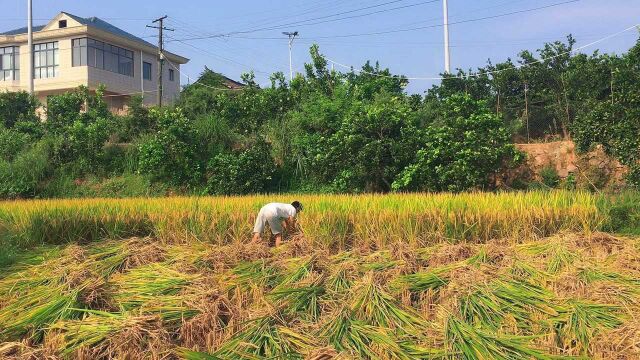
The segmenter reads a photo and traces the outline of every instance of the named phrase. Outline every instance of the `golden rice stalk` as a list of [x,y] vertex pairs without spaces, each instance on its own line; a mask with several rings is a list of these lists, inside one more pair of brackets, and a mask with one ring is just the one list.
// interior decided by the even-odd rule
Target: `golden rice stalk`
[[170,334],[163,328],[161,320],[156,316],[135,316],[128,314],[109,313],[100,311],[85,310],[86,317],[80,320],[69,320],[58,322],[51,326],[47,340],[54,346],[58,346],[58,351],[62,356],[67,357],[74,355],[81,358],[140,358],[161,359],[167,352],[171,343]]

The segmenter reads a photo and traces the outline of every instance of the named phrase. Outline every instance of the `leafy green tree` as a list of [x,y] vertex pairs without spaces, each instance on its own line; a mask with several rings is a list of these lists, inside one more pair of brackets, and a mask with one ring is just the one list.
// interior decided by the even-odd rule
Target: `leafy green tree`
[[608,63],[614,65],[610,72],[611,80],[611,88],[607,90],[605,85],[596,83],[593,91],[600,96],[586,102],[572,127],[575,142],[579,150],[584,151],[590,150],[597,145],[601,145],[605,152],[618,159],[623,164],[629,167],[628,182],[633,185],[640,186],[640,39],[631,50],[619,59],[606,59]]
[[219,154],[211,159],[207,167],[207,191],[212,194],[217,194],[224,195],[258,193],[265,192],[272,183],[274,174],[276,173],[276,166],[270,154],[270,146],[263,139],[259,139],[249,147],[242,150],[236,150],[232,152]]
[[38,100],[34,97],[23,91],[19,92],[4,92],[0,93],[0,122],[6,128],[12,128],[18,123],[24,122],[33,123],[38,121],[36,110],[39,106]]
[[129,100],[127,115],[120,118],[121,127],[117,130],[121,141],[130,141],[135,138],[153,131],[155,130],[155,124],[149,114],[149,108],[143,105],[143,98],[140,96],[134,96]]
[[409,104],[406,99],[381,92],[373,101],[361,105],[356,104],[357,111],[350,112],[340,125],[336,133],[328,139],[327,160],[325,166],[335,169],[336,173],[333,185],[338,191],[354,191],[387,192],[391,190],[391,184],[397,174],[409,163],[418,143],[416,125],[412,120]]
[[51,174],[52,168],[51,158],[52,148],[52,142],[48,139],[43,139],[30,146],[26,147],[16,155],[14,159],[8,161],[4,159],[0,160],[0,197],[5,198],[28,198],[38,196],[39,185]]
[[492,185],[492,176],[506,165],[520,159],[511,141],[510,134],[499,117],[482,101],[476,101],[467,95],[454,95],[445,100],[445,111],[443,122],[426,128],[423,137],[423,143],[413,163],[405,168],[397,177],[393,184],[393,189],[397,191],[451,191],[456,192],[477,189],[490,189]]
[[197,137],[191,123],[184,115],[180,109],[162,108],[164,109],[151,109],[149,115],[157,125],[157,130],[140,143],[138,147],[139,157],[138,171],[143,174],[147,174],[156,180],[164,181],[177,186],[191,186],[197,183],[201,176],[201,165],[196,158],[196,146],[194,141]]

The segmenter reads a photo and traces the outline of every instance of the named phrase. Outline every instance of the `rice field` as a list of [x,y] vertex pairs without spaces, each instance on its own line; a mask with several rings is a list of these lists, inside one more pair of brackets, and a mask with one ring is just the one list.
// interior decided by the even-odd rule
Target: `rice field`
[[613,224],[611,199],[584,193],[555,192],[551,193],[433,195],[299,196],[305,207],[298,232],[286,234],[286,245],[276,248],[248,242],[254,215],[268,197],[18,201],[0,204],[0,234],[4,242],[22,250],[0,272],[0,359],[525,359],[591,358],[596,359],[640,359],[640,238],[600,232]]
[[609,199],[588,193],[559,192],[443,194],[347,195],[323,195],[177,198],[47,200],[0,202],[0,242],[22,248],[45,244],[56,245],[77,242],[86,243],[99,240],[123,238],[134,236],[150,236],[166,243],[197,240],[217,245],[226,245],[250,239],[251,225],[259,208],[267,202],[276,201],[289,202],[298,198],[306,207],[299,221],[307,240],[316,245],[341,250],[359,246],[382,247],[396,241],[403,241],[416,246],[424,246],[445,241],[463,241],[482,242],[497,238],[540,238],[562,231],[590,232],[607,226]]

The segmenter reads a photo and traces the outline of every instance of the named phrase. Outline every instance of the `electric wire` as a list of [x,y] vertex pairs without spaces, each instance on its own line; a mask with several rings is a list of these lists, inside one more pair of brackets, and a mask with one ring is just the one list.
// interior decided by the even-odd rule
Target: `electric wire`
[[[566,52],[561,53],[553,56],[539,59],[526,63],[516,64],[511,68],[489,71],[485,71],[465,75],[465,77],[478,77],[485,75],[495,74],[511,70],[517,70],[525,67],[544,62],[563,56],[575,53],[586,48],[590,47],[608,40],[640,27],[640,24],[636,24],[616,33],[612,34]],[[326,60],[331,63],[338,66],[349,69],[354,72],[366,74],[379,77],[412,80],[425,80],[440,81],[453,78],[457,76],[419,77],[392,76],[355,69],[355,67],[338,62],[329,58],[325,57]]]
[[[451,22],[450,21],[449,26],[487,20],[510,16],[525,13],[537,11],[559,6],[565,5],[582,1],[583,0],[568,0],[543,6],[520,10],[499,14],[463,20]],[[409,28],[375,32],[364,33],[346,34],[314,37],[316,39],[348,38],[352,37],[369,36],[392,34],[436,28],[444,27],[444,24],[433,24],[435,25],[422,26]]]
[[212,89],[218,91],[240,91],[243,89],[239,88],[235,89],[236,88],[226,88],[216,87],[201,83],[199,78],[197,79],[192,83],[193,79],[193,78],[183,72],[175,65],[170,61],[166,60],[169,65],[176,71],[177,71],[179,75],[185,77],[189,80],[190,84],[188,85],[197,85]]
[[[451,22],[448,25],[454,25],[493,19],[530,12],[537,11],[550,8],[578,2],[583,0],[566,0],[568,1],[559,2],[542,6],[520,10],[499,14],[463,20]],[[443,27],[443,24],[434,24],[434,25],[414,27],[410,28],[364,33],[344,34],[328,36],[323,36],[313,37],[317,39],[346,38],[350,37],[369,36],[390,34],[435,28]],[[221,34],[199,37],[180,39],[182,41],[187,41],[223,37],[232,37],[238,34],[244,34],[262,31],[265,31],[262,29],[254,29],[252,30],[238,31]]]

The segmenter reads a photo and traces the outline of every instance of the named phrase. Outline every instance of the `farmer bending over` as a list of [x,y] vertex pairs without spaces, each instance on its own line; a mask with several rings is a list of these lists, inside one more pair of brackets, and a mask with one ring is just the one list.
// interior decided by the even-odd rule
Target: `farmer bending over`
[[261,236],[263,232],[265,224],[268,222],[272,233],[276,237],[275,247],[281,245],[282,241],[282,230],[293,229],[295,224],[296,215],[304,209],[302,205],[299,201],[295,201],[291,204],[279,203],[270,203],[262,207],[258,213],[253,231],[253,242],[261,241]]

